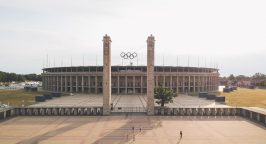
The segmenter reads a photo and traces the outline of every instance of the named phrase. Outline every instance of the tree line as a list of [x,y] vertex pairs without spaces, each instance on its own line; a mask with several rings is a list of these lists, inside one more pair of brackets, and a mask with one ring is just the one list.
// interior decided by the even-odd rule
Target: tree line
[[26,74],[22,75],[24,74],[9,73],[0,71],[0,82],[10,82],[14,81],[18,82],[29,81],[42,81],[42,79],[41,75],[33,74]]
[[262,73],[255,73],[255,74],[251,76],[239,75],[236,76],[232,74],[227,77],[223,77],[222,79],[224,80],[228,80],[232,82],[233,84],[238,82],[239,81],[244,81],[242,80],[251,81],[254,86],[266,86],[266,75]]

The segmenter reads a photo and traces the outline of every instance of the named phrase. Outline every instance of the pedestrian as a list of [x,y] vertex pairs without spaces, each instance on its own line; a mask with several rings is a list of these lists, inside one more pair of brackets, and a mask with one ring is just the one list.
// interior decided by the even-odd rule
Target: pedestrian
[[140,133],[142,130],[141,126],[139,129]]
[[182,137],[182,131],[180,131],[180,140]]
[[113,103],[111,103],[111,110],[113,110]]

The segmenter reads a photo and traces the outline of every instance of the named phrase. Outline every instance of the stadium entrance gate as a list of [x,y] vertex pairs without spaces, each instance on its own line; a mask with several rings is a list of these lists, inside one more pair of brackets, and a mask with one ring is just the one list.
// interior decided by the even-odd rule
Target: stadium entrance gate
[[110,110],[114,113],[146,113],[146,108],[144,107],[114,107]]

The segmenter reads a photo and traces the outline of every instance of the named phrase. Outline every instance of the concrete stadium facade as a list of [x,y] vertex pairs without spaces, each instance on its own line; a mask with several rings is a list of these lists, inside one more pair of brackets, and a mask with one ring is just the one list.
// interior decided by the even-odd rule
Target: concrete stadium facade
[[[84,93],[101,94],[103,91],[103,66],[79,66],[77,67],[64,67],[44,68],[42,73],[43,89],[48,91],[68,93]],[[209,92],[218,91],[218,80],[219,74],[218,69],[211,68],[189,67],[165,66],[154,66],[154,87],[167,87],[172,89],[178,93],[188,93]],[[111,90],[112,94],[146,94],[147,90],[147,66],[111,66]]]

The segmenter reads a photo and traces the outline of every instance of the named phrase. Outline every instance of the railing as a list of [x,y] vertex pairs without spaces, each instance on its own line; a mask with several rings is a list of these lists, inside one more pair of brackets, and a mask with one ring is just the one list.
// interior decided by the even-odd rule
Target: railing
[[159,107],[155,107],[155,115],[166,115],[183,116],[235,116],[239,115],[240,111],[240,108],[166,108],[168,107],[163,108]]
[[174,116],[217,116],[240,116],[246,118],[255,122],[261,124],[266,127],[266,113],[260,112],[252,109],[246,108],[231,108],[233,107],[225,108],[179,108],[155,107],[155,115]]
[[103,113],[103,108],[101,107],[20,107],[18,108],[14,108],[6,112],[7,114],[8,112],[10,116],[77,116],[102,115]]
[[[266,127],[266,113],[262,111],[255,110],[250,108],[235,108],[231,107],[227,108],[180,108],[154,107],[155,113],[154,115],[163,116],[216,116],[239,116],[243,117],[260,124]],[[103,115],[103,107],[17,107],[19,108],[6,109],[0,111],[0,120],[15,116],[95,116],[99,116]],[[115,107],[111,112],[132,113],[145,113],[146,109],[143,107]]]

